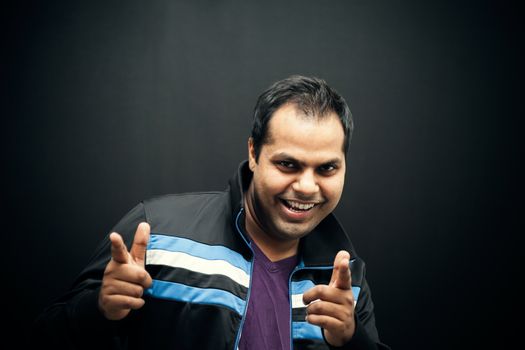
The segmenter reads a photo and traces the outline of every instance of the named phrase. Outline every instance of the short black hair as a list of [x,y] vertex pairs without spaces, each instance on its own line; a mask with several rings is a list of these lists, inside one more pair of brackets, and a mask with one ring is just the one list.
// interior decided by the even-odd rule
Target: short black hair
[[335,112],[341,121],[345,137],[343,149],[346,156],[349,147],[353,126],[352,114],[344,98],[327,84],[324,80],[316,77],[309,77],[298,75],[294,75],[285,79],[275,82],[259,96],[254,111],[254,116],[251,136],[254,148],[256,160],[258,160],[262,145],[268,142],[268,124],[275,111],[285,104],[292,103],[306,115],[320,118],[331,112]]

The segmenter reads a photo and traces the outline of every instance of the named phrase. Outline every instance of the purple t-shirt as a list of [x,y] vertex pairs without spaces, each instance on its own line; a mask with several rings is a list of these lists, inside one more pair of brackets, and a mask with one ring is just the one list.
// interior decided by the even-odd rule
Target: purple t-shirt
[[289,289],[288,283],[290,274],[297,263],[297,255],[275,262],[270,261],[258,247],[252,241],[252,246],[254,253],[254,263],[251,289],[246,318],[243,326],[241,338],[239,345],[239,350],[248,350],[252,349],[263,350],[282,350],[290,350],[290,312]]

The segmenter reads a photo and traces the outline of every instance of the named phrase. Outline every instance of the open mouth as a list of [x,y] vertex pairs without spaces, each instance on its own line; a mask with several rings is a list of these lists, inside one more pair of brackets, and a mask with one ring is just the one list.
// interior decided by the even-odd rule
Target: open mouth
[[319,204],[317,203],[304,203],[288,200],[280,199],[283,204],[290,210],[296,212],[305,212],[309,211],[317,205]]

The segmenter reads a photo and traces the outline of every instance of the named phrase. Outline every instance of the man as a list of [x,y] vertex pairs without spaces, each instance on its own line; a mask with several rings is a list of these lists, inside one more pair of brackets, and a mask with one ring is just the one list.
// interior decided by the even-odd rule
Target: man
[[255,110],[253,129],[248,142],[248,161],[242,163],[226,191],[163,196],[142,202],[127,214],[116,226],[68,294],[47,310],[38,321],[38,336],[45,334],[57,343],[67,343],[79,347],[95,346],[136,349],[329,349],[380,349],[388,347],[380,343],[376,329],[371,294],[364,275],[364,262],[356,255],[346,234],[332,213],[342,195],[346,166],[345,158],[352,130],[350,111],[344,99],[320,79],[294,76],[275,83],[259,97]]

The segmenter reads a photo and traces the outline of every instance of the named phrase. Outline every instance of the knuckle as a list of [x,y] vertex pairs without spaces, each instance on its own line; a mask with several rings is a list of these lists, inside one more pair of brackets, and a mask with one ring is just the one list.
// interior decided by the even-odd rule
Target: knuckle
[[132,297],[125,297],[123,300],[123,307],[127,309],[131,309],[132,308],[134,304],[133,299]]
[[107,265],[104,271],[104,276],[107,276],[112,274],[115,268],[115,264],[113,260],[111,260]]
[[136,275],[137,281],[141,281],[139,282],[144,283],[148,280],[149,274],[144,269],[141,268],[137,270]]
[[101,300],[107,300],[108,295],[111,293],[111,288],[107,283],[103,283],[101,288],[100,290],[100,294]]
[[142,287],[136,287],[133,292],[133,296],[137,298],[141,298],[143,294],[143,290],[144,291]]
[[352,309],[348,308],[344,308],[343,311],[343,316],[345,320],[348,320],[353,317],[353,314]]
[[323,328],[327,328],[329,327],[329,323],[327,319],[325,318],[320,318],[319,321],[319,325]]
[[354,298],[352,294],[350,293],[346,293],[344,297],[344,303],[353,307],[354,303]]
[[311,305],[307,306],[306,311],[307,315],[309,315],[316,314],[316,310],[313,304],[309,304]]
[[141,280],[146,280],[148,276],[147,272],[144,270],[142,269],[138,271],[138,278]]
[[310,304],[309,309],[310,312],[312,313],[319,314],[323,314],[326,308],[325,307],[325,303],[321,301],[317,301]]
[[327,295],[328,291],[328,286],[324,285],[319,285],[315,287],[318,295],[320,299],[324,299]]
[[109,303],[107,295],[102,294],[99,298],[100,302],[100,303],[103,307],[107,307],[107,306]]
[[138,309],[142,307],[145,303],[146,302],[142,299],[138,299],[136,304],[135,304],[133,308],[136,309]]

